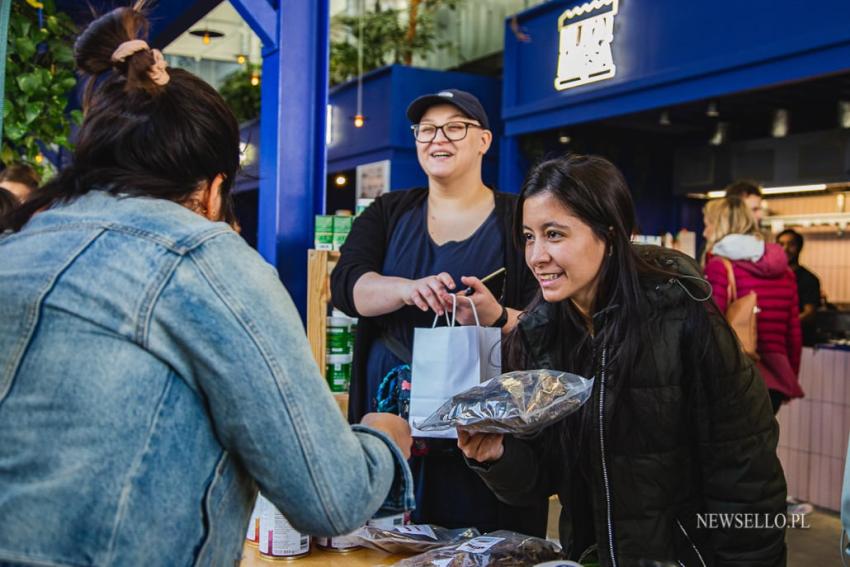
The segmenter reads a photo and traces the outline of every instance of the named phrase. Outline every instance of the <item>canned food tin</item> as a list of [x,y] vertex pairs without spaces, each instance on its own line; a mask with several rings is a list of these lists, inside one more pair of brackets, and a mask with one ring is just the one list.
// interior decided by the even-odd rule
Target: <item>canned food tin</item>
[[331,537],[317,537],[316,542],[317,546],[327,551],[344,552],[353,551],[362,547],[348,534],[346,535]]
[[350,322],[347,317],[340,317],[332,316],[327,318],[327,353],[333,355],[347,355],[351,353]]
[[343,392],[347,392],[351,374],[351,368],[352,356],[350,355],[327,355],[326,376],[331,391],[336,393]]
[[246,537],[246,543],[252,546],[256,546],[259,544],[260,524],[260,518],[265,499],[261,494],[258,494],[249,522]]
[[273,504],[266,500],[263,507],[260,519],[259,553],[261,558],[266,559],[280,560],[296,559],[308,555],[310,551],[310,536],[296,531],[282,514],[276,508]]

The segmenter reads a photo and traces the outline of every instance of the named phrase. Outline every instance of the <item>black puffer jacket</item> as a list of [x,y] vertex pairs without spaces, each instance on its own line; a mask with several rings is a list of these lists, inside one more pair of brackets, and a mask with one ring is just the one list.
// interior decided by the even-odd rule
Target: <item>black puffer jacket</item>
[[[577,413],[530,441],[506,437],[504,457],[489,466],[471,463],[494,492],[506,503],[517,504],[557,492],[563,506],[560,524],[561,543],[573,559],[597,542],[601,565],[637,566],[641,559],[663,560],[688,566],[713,565],[766,566],[785,565],[784,529],[710,528],[711,517],[703,516],[704,526],[698,525],[697,513],[754,514],[737,518],[761,525],[784,518],[786,485],[776,453],[778,429],[764,384],[748,357],[737,356],[738,345],[717,309],[705,309],[712,331],[705,336],[692,336],[685,311],[693,306],[696,285],[686,291],[682,283],[701,274],[695,263],[684,255],[654,247],[640,248],[645,258],[666,270],[677,272],[683,277],[641,282],[645,300],[641,325],[644,341],[635,367],[626,374],[603,362],[609,347],[594,344],[593,364],[582,371],[597,376],[591,400]],[[561,350],[567,346],[552,337],[552,321],[557,306],[544,303],[521,322],[522,341],[538,367],[560,368]],[[687,355],[692,341],[709,342],[709,363],[698,364]]]

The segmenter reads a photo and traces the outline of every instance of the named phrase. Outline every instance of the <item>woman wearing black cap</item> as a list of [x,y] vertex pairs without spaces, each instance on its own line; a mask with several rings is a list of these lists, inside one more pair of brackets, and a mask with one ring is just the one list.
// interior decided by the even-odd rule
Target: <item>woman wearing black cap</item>
[[[386,376],[399,376],[399,383],[410,377],[398,368],[410,362],[414,327],[431,327],[434,315],[451,308],[450,294],[469,286],[482,324],[500,327],[505,334],[514,328],[519,312],[535,294],[536,284],[523,259],[510,243],[515,196],[493,191],[482,182],[482,161],[493,140],[486,113],[476,96],[454,89],[420,97],[408,107],[419,162],[428,178],[428,187],[383,194],[356,220],[331,277],[333,304],[349,315],[359,317],[349,403],[349,419],[355,422],[368,411],[395,411],[404,414],[405,386],[387,389]],[[413,520],[451,527],[475,526],[483,531],[505,528],[535,535],[545,534],[547,501],[533,502],[526,508],[511,508],[499,502],[466,466],[454,440],[428,440],[415,449],[411,464],[417,490],[417,507]],[[505,266],[508,274],[494,295],[479,278]],[[471,311],[466,301],[459,303],[458,318],[464,324],[472,322]]]

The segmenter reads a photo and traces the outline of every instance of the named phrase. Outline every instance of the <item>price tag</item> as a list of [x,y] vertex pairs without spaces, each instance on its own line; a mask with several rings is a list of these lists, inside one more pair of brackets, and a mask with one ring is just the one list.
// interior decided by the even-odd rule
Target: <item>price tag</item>
[[393,530],[399,533],[409,535],[419,535],[427,537],[436,541],[438,538],[430,525],[408,525],[404,526],[398,526]]
[[497,544],[506,538],[502,538],[489,536],[480,536],[469,541],[458,547],[456,550],[478,554],[484,553]]

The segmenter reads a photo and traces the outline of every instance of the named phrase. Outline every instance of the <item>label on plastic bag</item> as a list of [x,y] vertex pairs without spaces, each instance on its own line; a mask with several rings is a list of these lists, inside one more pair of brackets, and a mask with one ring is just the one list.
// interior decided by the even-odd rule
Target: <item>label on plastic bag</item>
[[430,525],[408,525],[404,526],[398,526],[394,528],[394,531],[402,534],[411,535],[419,535],[427,537],[434,540],[438,539],[434,531]]
[[505,538],[486,536],[480,536],[469,541],[458,547],[457,551],[467,552],[477,554],[484,553],[497,544],[505,540]]

